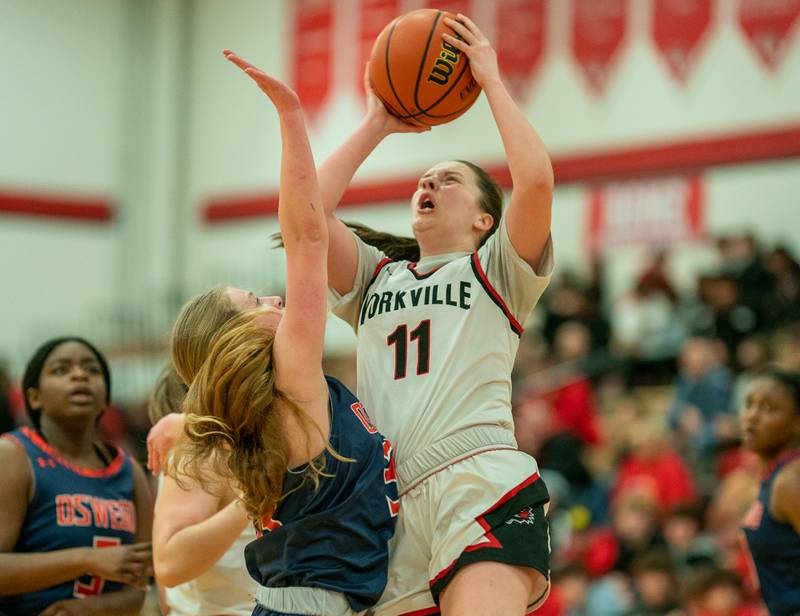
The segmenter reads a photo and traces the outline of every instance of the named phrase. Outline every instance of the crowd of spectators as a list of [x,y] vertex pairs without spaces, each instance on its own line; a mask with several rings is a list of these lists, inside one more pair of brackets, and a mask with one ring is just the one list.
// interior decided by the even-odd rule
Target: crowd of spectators
[[[613,298],[604,296],[602,261],[597,261],[588,280],[568,271],[559,272],[536,311],[542,325],[525,331],[514,374],[514,415],[519,446],[536,457],[551,494],[552,593],[539,613],[545,616],[707,616],[766,615],[740,531],[741,519],[757,494],[759,473],[755,460],[741,450],[738,422],[744,388],[760,368],[772,364],[800,371],[800,265],[790,250],[779,246],[761,250],[751,235],[731,235],[718,240],[719,267],[697,277],[695,289],[679,289],[670,275],[670,253],[664,250],[652,256],[625,296]],[[100,421],[104,436],[144,461],[147,423],[144,398],[141,407],[108,409]],[[25,422],[21,392],[0,364],[0,431]],[[352,357],[328,358],[326,371],[355,386],[354,363]]]
[[776,247],[761,251],[751,235],[732,235],[719,239],[717,269],[697,276],[695,289],[679,289],[670,275],[670,254],[664,250],[654,255],[623,297],[603,297],[602,268],[596,267],[589,281],[563,272],[545,295],[541,312],[543,327],[530,329],[523,342],[515,374],[515,423],[520,446],[537,457],[552,497],[550,512],[553,553],[553,592],[540,613],[544,616],[611,616],[656,615],[693,616],[746,616],[766,613],[741,532],[741,521],[757,494],[760,474],[755,459],[741,449],[738,416],[747,383],[767,364],[800,370],[800,265],[788,249]]

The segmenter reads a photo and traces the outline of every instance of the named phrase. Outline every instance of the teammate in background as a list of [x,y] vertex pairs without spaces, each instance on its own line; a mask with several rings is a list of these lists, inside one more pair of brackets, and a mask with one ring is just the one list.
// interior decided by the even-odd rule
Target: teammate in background
[[0,443],[0,614],[41,614],[45,616],[88,614],[139,614],[152,571],[150,539],[152,519],[149,489],[142,469],[124,452],[97,439],[97,421],[110,400],[111,379],[106,359],[93,345],[77,336],[52,339],[40,347],[29,361],[22,380],[26,409],[32,425],[5,434]]
[[758,455],[764,471],[758,498],[746,515],[742,525],[757,573],[763,598],[772,616],[788,616],[800,613],[800,374],[772,369],[765,371],[751,383],[747,391],[741,421],[744,446]]
[[[180,482],[163,473],[159,478],[159,488],[156,500],[153,533],[153,550],[155,574],[163,613],[173,616],[217,616],[224,615],[245,616],[253,613],[256,585],[248,573],[243,559],[245,546],[257,537],[241,503],[228,485],[217,481],[209,492],[187,478]],[[154,423],[169,415],[176,418],[187,389],[170,365],[160,375],[149,401],[150,420]]]
[[358,392],[396,447],[398,480],[402,507],[391,549],[389,583],[375,614],[438,614],[436,604],[446,616],[519,616],[541,604],[549,587],[549,543],[545,507],[549,498],[534,459],[516,449],[511,412],[511,373],[524,321],[547,286],[553,265],[550,235],[553,171],[544,145],[502,83],[494,49],[472,20],[462,15],[445,21],[459,36],[443,35],[444,40],[467,55],[473,75],[485,93],[504,146],[513,185],[508,211],[502,215],[503,193],[486,173],[472,163],[454,160],[438,163],[423,174],[410,203],[414,241],[358,228],[355,233],[334,216],[334,210],[357,168],[385,136],[396,131],[397,123],[372,95],[366,116],[356,131],[320,168],[319,177],[329,228],[328,272],[335,313],[349,323],[357,333]]
[[367,609],[378,600],[386,583],[389,538],[393,535],[398,504],[391,445],[379,434],[360,403],[340,382],[324,375],[321,367],[326,316],[328,234],[313,161],[298,96],[281,82],[252,67],[229,51],[225,56],[247,73],[273,102],[280,118],[282,150],[278,220],[286,251],[286,309],[279,298],[261,298],[240,289],[214,289],[193,299],[183,309],[173,329],[172,359],[179,376],[189,387],[184,404],[185,436],[174,449],[170,473],[186,475],[202,484],[208,467],[217,478],[235,480],[246,510],[264,534],[244,550],[248,571],[258,583],[256,616],[299,613],[341,616]]

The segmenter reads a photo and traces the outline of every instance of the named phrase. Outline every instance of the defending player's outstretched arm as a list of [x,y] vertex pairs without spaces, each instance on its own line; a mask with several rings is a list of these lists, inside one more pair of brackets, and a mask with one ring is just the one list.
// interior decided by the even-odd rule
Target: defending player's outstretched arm
[[[290,87],[226,50],[226,57],[246,72],[273,103],[279,116],[281,135],[281,163],[278,218],[286,255],[286,272],[285,309],[276,330],[273,355],[276,369],[276,387],[302,406],[322,429],[323,434],[309,433],[309,446],[316,454],[323,450],[329,433],[329,417],[327,411],[327,387],[322,369],[322,359],[327,311],[327,277],[328,230],[316,170],[299,99]],[[325,404],[315,404],[324,398]]]

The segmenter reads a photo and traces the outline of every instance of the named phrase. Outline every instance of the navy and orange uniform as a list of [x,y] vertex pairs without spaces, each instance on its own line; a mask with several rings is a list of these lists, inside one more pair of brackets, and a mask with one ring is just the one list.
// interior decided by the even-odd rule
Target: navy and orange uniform
[[758,577],[763,599],[771,615],[776,616],[788,616],[800,613],[800,535],[791,524],[777,521],[770,513],[770,499],[775,478],[782,468],[791,462],[800,459],[800,451],[794,451],[782,458],[766,472],[761,484],[758,497],[744,518],[743,529]]
[[[304,468],[287,471],[284,486],[285,498],[280,501],[272,516],[263,522],[264,533],[244,549],[250,575],[266,589],[316,588],[343,594],[350,608],[357,612],[376,604],[387,582],[388,544],[393,534],[399,507],[391,444],[379,432],[356,397],[338,380],[326,376],[329,394],[331,424],[329,442],[338,455],[353,461],[338,460],[326,451],[324,473],[316,490],[311,481],[303,481]],[[272,613],[260,604],[253,614]]]
[[[34,492],[13,551],[17,553],[47,552],[78,547],[102,547],[134,543],[137,524],[134,500],[134,469],[130,457],[118,448],[111,462],[103,469],[90,469],[77,466],[65,459],[34,430],[27,426],[2,435],[23,447],[29,458],[33,475]],[[0,596],[0,614],[37,614],[53,603],[62,600],[91,596],[122,589],[122,584],[87,575],[44,589],[18,595]]]

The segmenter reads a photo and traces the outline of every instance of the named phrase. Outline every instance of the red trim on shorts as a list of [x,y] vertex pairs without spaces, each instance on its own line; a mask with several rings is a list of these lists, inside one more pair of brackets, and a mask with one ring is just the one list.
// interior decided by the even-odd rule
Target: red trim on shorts
[[444,569],[437,574],[434,578],[429,581],[429,585],[431,588],[440,580],[450,572],[464,552],[468,552],[483,548],[503,548],[502,544],[492,535],[491,530],[484,518],[486,514],[503,504],[515,496],[523,489],[539,480],[540,476],[538,471],[522,482],[513,488],[481,514],[474,519],[486,532],[483,536],[489,538],[489,542],[468,546]]
[[522,482],[508,492],[499,500],[482,513],[478,518],[483,518],[488,513],[497,507],[503,504],[518,494],[523,489],[534,483],[540,479],[538,471]]
[[440,616],[441,613],[438,607],[434,606],[435,607],[425,608],[411,612],[405,612],[397,616]]
[[509,321],[512,330],[519,336],[523,334],[524,329],[514,317],[504,300],[491,283],[481,265],[476,251],[471,256],[471,261],[473,268],[475,274],[481,284],[487,292],[492,300],[502,311]]
[[79,475],[92,478],[108,477],[118,472],[122,466],[125,457],[122,449],[117,448],[117,455],[105,468],[99,469],[91,469],[79,466],[64,458],[61,453],[44,440],[37,432],[26,426],[20,429],[33,444],[60,464]]
[[490,541],[468,546],[464,551],[468,552],[484,548],[502,548],[503,546],[491,532],[491,529],[486,521],[484,516],[492,510],[508,501],[526,487],[536,482],[540,477],[538,471],[530,477],[504,495],[500,500],[493,505],[482,514],[476,517],[476,521],[486,532],[485,536]]
[[459,556],[454,559],[448,566],[437,574],[434,578],[429,581],[429,587],[432,588],[435,584],[449,573],[455,565],[460,557],[460,553]]
[[484,542],[479,543],[468,546],[464,549],[464,552],[471,552],[479,549],[490,548],[500,549],[504,547],[502,543],[493,535],[484,520],[476,520],[487,532],[483,535],[489,540]]

